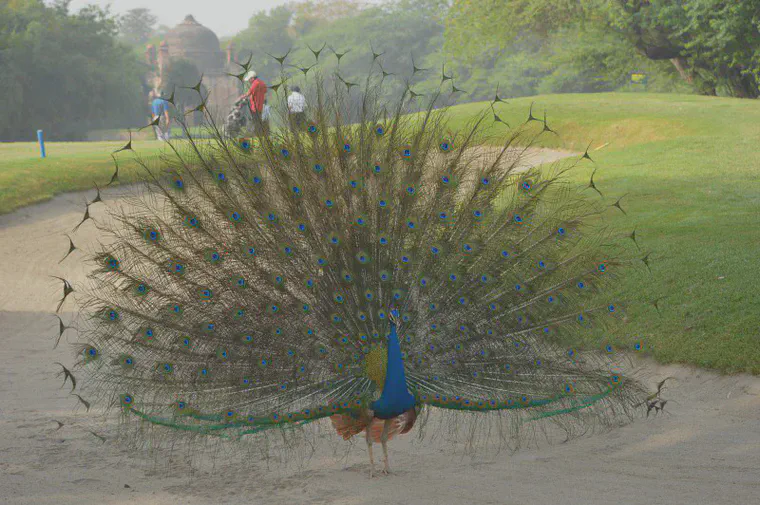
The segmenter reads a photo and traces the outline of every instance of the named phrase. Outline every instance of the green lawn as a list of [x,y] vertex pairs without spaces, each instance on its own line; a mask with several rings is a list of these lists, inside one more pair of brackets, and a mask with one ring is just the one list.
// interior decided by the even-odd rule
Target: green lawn
[[[760,372],[760,264],[760,101],[663,94],[611,93],[607,94],[557,95],[515,99],[496,107],[500,117],[514,126],[525,120],[530,103],[535,100],[534,115],[541,117],[546,108],[549,125],[560,133],[559,137],[548,134],[541,137],[541,145],[582,150],[593,141],[590,151],[598,169],[594,182],[611,202],[628,192],[623,204],[629,216],[609,214],[622,231],[636,228],[643,254],[651,251],[651,275],[641,263],[624,278],[620,291],[632,302],[625,334],[619,337],[621,343],[640,338],[661,362],[683,362],[726,371]],[[109,153],[122,143],[48,143],[49,158],[40,160],[36,144],[0,144],[0,213],[48,198],[63,191],[91,188],[94,181],[105,185],[114,169]],[[158,152],[162,144],[155,141],[138,141],[134,148],[144,157]],[[470,104],[456,108],[455,123],[481,110],[484,104]],[[663,296],[660,315],[645,303]],[[588,179],[591,165],[576,172],[579,181]]]
[[[558,95],[514,100],[496,106],[500,117],[514,126],[525,120],[530,102],[535,99],[534,114],[543,116],[544,107],[548,112],[548,123],[560,136],[542,135],[542,145],[568,147],[582,152],[592,140],[590,152],[598,169],[594,182],[611,202],[628,192],[623,201],[628,217],[610,208],[615,225],[630,231],[634,227],[644,254],[651,251],[651,275],[642,264],[623,279],[622,291],[633,304],[630,309],[626,335],[620,337],[622,343],[641,338],[660,362],[683,362],[730,372],[741,371],[760,373],[760,101],[680,95],[615,93],[588,95]],[[579,181],[587,182],[591,169],[590,165],[575,174]],[[645,303],[663,296],[660,314]],[[474,105],[466,105],[461,117],[480,109]]]
[[[47,158],[40,158],[38,143],[0,143],[0,214],[7,213],[17,208],[49,199],[63,192],[91,189],[97,184],[102,187],[109,182],[114,170],[114,162],[110,155],[114,151],[124,146],[125,142],[48,142],[46,146]],[[148,157],[159,152],[164,143],[153,140],[133,142],[134,149],[142,156]],[[131,154],[127,152],[120,155],[120,173],[127,182],[135,170],[128,170],[137,166],[130,160]]]

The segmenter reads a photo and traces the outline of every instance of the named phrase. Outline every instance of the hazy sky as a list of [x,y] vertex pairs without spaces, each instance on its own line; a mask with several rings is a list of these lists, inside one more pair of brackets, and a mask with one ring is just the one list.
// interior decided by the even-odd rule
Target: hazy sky
[[111,12],[116,13],[122,13],[134,8],[149,8],[159,19],[159,24],[165,24],[172,27],[182,21],[187,14],[192,14],[198,22],[212,29],[219,36],[231,35],[248,26],[248,19],[256,12],[269,9],[278,5],[284,4],[288,0],[156,0],[152,1],[144,0],[73,0],[70,5],[71,9],[75,11],[87,4],[95,4],[101,6],[111,5]]

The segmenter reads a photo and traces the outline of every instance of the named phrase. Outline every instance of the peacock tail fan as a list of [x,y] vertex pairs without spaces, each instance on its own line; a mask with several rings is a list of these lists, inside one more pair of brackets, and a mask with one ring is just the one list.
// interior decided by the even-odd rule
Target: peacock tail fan
[[186,141],[171,141],[159,160],[142,160],[144,187],[98,226],[111,237],[93,258],[96,264],[81,310],[88,316],[78,353],[85,390],[96,404],[121,409],[124,419],[138,422],[140,435],[162,440],[258,437],[274,430],[297,437],[304,426],[337,413],[360,416],[381,393],[386,372],[390,313],[398,314],[398,333],[407,384],[419,410],[436,410],[451,427],[467,420],[499,426],[500,439],[516,443],[550,423],[573,435],[629,418],[641,402],[643,387],[606,353],[580,353],[569,347],[590,332],[614,332],[623,310],[607,293],[616,288],[616,274],[630,262],[603,218],[605,206],[566,175],[580,161],[527,170],[523,154],[534,138],[527,129],[509,129],[493,120],[490,108],[465,125],[449,114],[451,97],[446,84],[423,100],[408,90],[392,102],[383,98],[384,78],[375,68],[360,87],[348,84],[339,76],[323,77],[315,71],[300,78],[308,103],[306,123],[291,122],[287,111],[288,77],[268,98],[283,120],[269,129],[257,128],[251,139],[227,139],[204,107],[208,138],[194,138],[186,126]]

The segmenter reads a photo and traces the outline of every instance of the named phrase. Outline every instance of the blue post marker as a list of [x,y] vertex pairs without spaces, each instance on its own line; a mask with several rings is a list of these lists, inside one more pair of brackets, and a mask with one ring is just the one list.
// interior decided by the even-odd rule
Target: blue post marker
[[42,159],[46,157],[43,134],[43,130],[37,130],[37,135],[39,143],[41,155]]

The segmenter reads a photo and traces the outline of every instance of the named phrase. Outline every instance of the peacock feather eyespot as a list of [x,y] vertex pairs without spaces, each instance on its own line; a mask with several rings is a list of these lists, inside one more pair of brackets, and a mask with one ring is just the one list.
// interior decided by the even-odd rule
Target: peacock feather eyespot
[[481,184],[485,186],[489,185],[490,181],[489,178],[485,177],[481,178]]
[[184,221],[185,225],[191,228],[197,228],[199,225],[199,220],[194,216],[187,216]]
[[314,287],[314,283],[313,279],[307,279],[305,282],[306,287],[308,288],[312,288]]
[[288,151],[289,150],[284,148],[280,150],[280,154],[281,154],[283,158],[287,158],[290,156],[290,152]]
[[236,223],[241,221],[242,219],[242,214],[236,211],[233,211],[230,215],[230,219],[231,221]]
[[325,205],[328,209],[333,207],[334,205],[334,201],[331,199],[326,199],[324,203],[325,203]]
[[259,176],[253,176],[251,180],[253,184],[258,185],[260,185],[263,181],[261,177]]
[[359,263],[363,265],[369,263],[370,261],[370,257],[366,252],[362,251],[361,250],[358,254],[357,252],[356,258]]
[[605,352],[609,354],[610,354],[614,352],[614,348],[611,344],[607,344],[605,347]]
[[445,184],[449,184],[450,182],[450,177],[447,175],[443,175],[441,178],[442,183]]
[[456,282],[458,280],[458,276],[454,273],[451,273],[449,276],[449,280],[453,282]]
[[147,285],[143,283],[140,283],[135,286],[134,291],[137,296],[144,296],[148,293],[150,289]]
[[252,246],[250,246],[246,248],[246,251],[245,251],[248,256],[255,256],[256,254],[256,248]]
[[375,130],[376,135],[381,136],[385,134],[385,129],[383,125],[381,124],[376,124],[374,132]]
[[161,239],[161,235],[159,231],[158,230],[153,228],[148,228],[144,233],[144,238],[149,241],[154,242],[155,242]]
[[585,284],[583,281],[579,281],[577,284],[577,287],[580,289],[584,289],[586,285]]
[[517,291],[521,291],[522,287],[520,284],[516,284],[515,286],[515,290]]
[[389,242],[388,238],[386,236],[382,235],[379,237],[379,241],[380,245],[387,245]]
[[251,149],[251,143],[249,140],[245,139],[241,139],[239,142],[239,147],[246,151],[247,151]]
[[205,324],[205,330],[209,332],[212,332],[216,330],[216,324],[213,322],[209,322]]
[[466,242],[463,246],[463,252],[467,253],[471,253],[473,251],[473,247],[471,244],[467,243]]
[[608,311],[608,312],[613,313],[616,311],[616,308],[614,304],[611,304],[607,307]]
[[432,311],[436,311],[438,307],[437,304],[433,303],[430,303],[429,306],[429,310]]
[[186,336],[181,338],[181,345],[185,348],[190,348],[192,344],[192,342],[190,338]]
[[387,316],[387,314],[385,310],[381,309],[377,311],[378,318],[381,319],[385,319]]
[[167,362],[165,363],[159,363],[158,365],[158,369],[164,374],[171,374],[174,372],[174,368],[173,364]]
[[202,288],[200,291],[200,296],[201,300],[205,300],[205,301],[209,300],[213,298],[213,292],[211,289],[207,288]]
[[127,408],[131,407],[134,402],[134,397],[130,394],[123,394],[121,395],[120,396],[120,403],[123,407]]
[[635,351],[642,351],[644,347],[642,342],[640,341],[638,341],[634,343],[633,347]]
[[386,208],[387,206],[387,201],[384,199],[380,199],[378,203],[380,208]]
[[242,341],[247,344],[250,344],[254,342],[254,338],[253,335],[249,334],[245,334],[242,338]]
[[333,314],[331,318],[333,323],[336,324],[342,322],[342,317],[338,314]]
[[240,277],[235,280],[235,284],[236,284],[238,288],[245,288],[247,287],[247,283],[245,279],[242,277]]
[[86,346],[82,353],[85,362],[89,362],[95,360],[99,357],[99,354],[96,348],[92,346]]
[[268,221],[272,222],[276,222],[277,220],[277,214],[274,212],[269,212],[267,215],[267,217]]
[[513,219],[515,223],[520,224],[524,223],[523,222],[523,218],[521,216],[517,215],[515,215]]
[[106,269],[113,271],[119,270],[120,264],[120,262],[114,257],[109,255],[104,258],[104,262]]
[[382,170],[382,169],[381,165],[377,164],[376,163],[373,167],[373,171],[375,174],[379,174]]
[[566,232],[565,228],[561,227],[560,226],[557,230],[557,234],[560,236],[564,236],[566,233]]
[[571,384],[566,384],[564,389],[566,394],[571,394],[575,392],[575,389],[573,385]]
[[448,152],[452,149],[452,145],[450,140],[448,139],[444,139],[439,145],[440,150],[443,152]]
[[218,172],[216,175],[216,180],[220,182],[224,182],[227,180],[226,175],[224,172]]
[[173,187],[178,190],[183,190],[185,186],[184,182],[181,178],[177,177],[173,179]]
[[607,268],[605,263],[600,263],[597,268],[599,272],[603,273],[607,271],[606,270]]
[[315,134],[318,132],[318,128],[316,124],[312,122],[308,125],[307,130],[310,134]]
[[473,216],[477,219],[482,218],[483,216],[483,212],[480,210],[477,209],[473,211]]
[[229,358],[229,351],[225,348],[221,348],[217,350],[217,357],[221,360],[225,360]]
[[539,268],[546,268],[546,265],[545,261],[541,260],[538,264]]
[[467,305],[468,301],[469,300],[465,297],[460,297],[458,301],[459,304],[462,305]]
[[526,180],[521,183],[521,189],[526,192],[528,192],[532,189],[532,185],[530,181]]
[[410,256],[408,255],[402,255],[401,258],[401,262],[405,264],[409,263],[411,260]]
[[414,195],[416,191],[415,187],[413,186],[409,186],[406,188],[406,192],[410,195]]
[[297,186],[293,186],[292,189],[292,191],[295,196],[299,196],[302,194],[302,190]]
[[354,180],[350,180],[352,181],[349,181],[349,186],[354,189],[356,189],[359,185],[358,181]]
[[402,149],[402,156],[405,158],[411,158],[412,154],[412,150],[411,147],[408,146]]
[[199,376],[202,378],[208,378],[210,375],[209,369],[206,367],[201,367],[198,372]]
[[321,174],[324,170],[324,168],[322,164],[316,163],[313,167],[313,171],[318,174]]
[[502,250],[501,253],[500,252],[502,258],[508,258],[510,255],[508,251],[504,250]]

